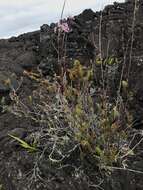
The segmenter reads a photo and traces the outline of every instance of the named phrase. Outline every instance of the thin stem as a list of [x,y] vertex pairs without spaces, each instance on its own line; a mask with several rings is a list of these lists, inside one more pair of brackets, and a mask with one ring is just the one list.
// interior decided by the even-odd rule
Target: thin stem
[[61,19],[62,21],[64,11],[65,9],[65,7],[67,0],[64,0],[64,3],[62,9],[61,15]]
[[115,170],[122,170],[131,172],[141,174],[143,174],[143,172],[138,170],[135,170],[127,168],[113,167],[111,167],[107,166],[108,169]]
[[137,6],[137,0],[135,0],[134,10],[133,14],[132,29],[131,40],[131,44],[129,58],[129,64],[127,76],[127,80],[129,80],[129,78],[132,62],[132,57],[133,49],[134,37],[135,31],[134,33],[135,25],[136,18]]

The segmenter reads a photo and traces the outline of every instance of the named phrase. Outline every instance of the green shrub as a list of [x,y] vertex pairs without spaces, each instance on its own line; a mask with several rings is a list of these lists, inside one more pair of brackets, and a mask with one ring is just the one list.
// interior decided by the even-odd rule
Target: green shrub
[[[92,91],[96,91],[96,86],[94,86],[93,73],[93,68],[82,66],[79,60],[75,60],[71,69],[68,69],[64,76],[54,76],[53,81],[40,77],[39,74],[25,72],[28,77],[37,82],[37,90],[32,93],[34,94],[26,99],[29,106],[23,106],[18,97],[13,98],[14,103],[12,109],[14,114],[15,114],[29,118],[40,125],[44,131],[46,130],[47,135],[51,140],[42,142],[42,129],[41,132],[41,139],[37,142],[37,146],[46,147],[48,143],[52,143],[52,147],[49,152],[49,160],[53,162],[61,163],[69,153],[74,147],[78,146],[82,155],[86,155],[91,154],[91,159],[99,161],[95,164],[101,168],[106,168],[106,166],[111,166],[115,163],[123,163],[120,159],[122,155],[129,151],[129,147],[124,153],[122,150],[124,146],[127,146],[127,134],[124,129],[123,125],[124,113],[124,104],[121,98],[118,102],[114,101],[110,102],[103,89],[100,89],[100,93],[98,99],[94,98]],[[110,59],[105,62],[109,62],[111,66],[117,59]],[[29,148],[34,147],[27,144]],[[59,132],[64,135],[59,136]],[[72,149],[69,148],[72,143]],[[30,111],[32,110],[37,110],[34,112]],[[41,142],[45,144],[41,145]],[[124,86],[126,85],[124,81]]]

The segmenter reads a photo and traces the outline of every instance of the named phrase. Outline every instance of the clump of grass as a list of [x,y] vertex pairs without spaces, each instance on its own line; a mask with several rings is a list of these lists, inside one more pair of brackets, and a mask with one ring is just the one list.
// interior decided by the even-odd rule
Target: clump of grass
[[[15,114],[29,118],[39,124],[41,133],[38,146],[46,147],[50,144],[49,153],[49,160],[52,162],[56,162],[62,164],[63,160],[69,156],[76,146],[78,147],[82,156],[90,154],[92,159],[98,160],[97,164],[99,168],[104,168],[107,166],[111,166],[119,161],[123,154],[129,151],[128,147],[124,153],[123,147],[127,147],[127,132],[123,126],[123,116],[124,108],[122,100],[119,105],[115,102],[110,102],[106,96],[101,92],[98,99],[94,98],[93,92],[95,89],[93,78],[93,70],[91,66],[88,67],[82,66],[79,60],[75,60],[71,69],[68,69],[63,78],[61,80],[60,76],[55,76],[52,81],[43,78],[36,74],[26,72],[27,76],[37,82],[37,90],[33,92],[33,95],[27,98],[29,106],[23,105],[18,96],[13,98],[14,103],[12,109]],[[45,139],[47,135],[48,139]],[[69,146],[72,145],[72,148]]]
[[[83,176],[87,178],[92,185],[93,181],[90,181],[91,172],[94,175],[101,172],[103,174],[110,174],[112,169],[126,169],[128,170],[126,161],[128,156],[134,154],[134,148],[130,149],[131,142],[129,142],[128,137],[129,129],[132,117],[125,106],[122,96],[117,93],[117,99],[114,97],[109,97],[105,84],[103,88],[94,84],[94,65],[85,66],[81,64],[79,60],[74,60],[71,68],[67,69],[65,73],[58,76],[55,74],[54,78],[49,77],[45,78],[38,73],[28,72],[23,73],[37,84],[37,89],[33,91],[32,95],[25,98],[25,104],[15,92],[15,94],[11,93],[10,96],[13,102],[11,111],[18,116],[30,119],[36,126],[40,126],[33,136],[32,142],[36,142],[36,146],[31,143],[30,144],[18,137],[10,136],[19,142],[24,149],[35,154],[35,165],[31,179],[39,178],[42,179],[42,172],[39,165],[41,164],[44,159],[48,160],[49,165],[57,171],[61,170],[65,172],[69,171],[70,174],[75,175],[75,177]],[[119,63],[116,58],[110,58],[103,61],[105,66],[113,67]],[[124,93],[128,93],[128,82],[122,79],[121,83]],[[100,65],[98,58],[95,65]],[[102,181],[101,176],[99,183]]]

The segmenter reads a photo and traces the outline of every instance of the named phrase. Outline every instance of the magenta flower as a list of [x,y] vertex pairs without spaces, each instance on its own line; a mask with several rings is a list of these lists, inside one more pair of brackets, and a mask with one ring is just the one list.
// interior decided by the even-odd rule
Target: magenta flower
[[58,23],[57,24],[57,25],[54,29],[55,34],[57,31],[62,32],[69,33],[71,30],[68,23],[66,19],[63,20],[62,20]]
[[70,32],[70,30],[69,26],[67,22],[62,23],[60,24],[59,22],[58,27],[60,30],[61,31],[66,33]]

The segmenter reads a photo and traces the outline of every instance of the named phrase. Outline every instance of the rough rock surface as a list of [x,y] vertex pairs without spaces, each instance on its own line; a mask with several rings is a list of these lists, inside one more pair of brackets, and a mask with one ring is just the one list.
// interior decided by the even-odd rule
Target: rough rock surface
[[[68,20],[71,30],[64,38],[66,42],[66,59],[69,64],[74,59],[79,59],[85,64],[91,64],[95,57],[96,56],[100,55],[104,58],[111,56],[116,56],[120,61],[122,66],[124,63],[126,69],[131,65],[129,73],[127,69],[122,78],[129,78],[129,85],[132,90],[133,97],[129,103],[130,109],[137,121],[135,125],[136,129],[143,129],[143,51],[143,4],[142,0],[138,0],[136,10],[134,13],[134,0],[123,3],[114,3],[114,5],[106,6],[103,12],[97,12],[95,13],[91,10],[86,10],[72,20]],[[57,52],[54,45],[57,41],[57,35],[54,31],[56,24],[49,25],[42,25],[40,31],[25,34],[5,40],[0,40],[0,97],[1,101],[5,96],[6,102],[10,104],[9,95],[11,88],[15,88],[22,97],[30,95],[32,91],[35,87],[31,80],[27,78],[23,75],[23,71],[26,70],[30,71],[38,68],[45,75],[52,75],[60,69],[58,64],[61,56],[65,55],[65,50],[64,45],[59,47],[60,55]],[[21,119],[9,113],[1,112],[0,115],[0,184],[2,184],[4,190],[8,190],[51,189],[63,189],[89,189],[88,185],[84,179],[80,183],[69,178],[64,178],[59,179],[57,174],[50,170],[47,165],[43,163],[43,168],[50,173],[46,174],[55,176],[54,180],[45,187],[37,182],[36,187],[29,186],[29,182],[24,179],[32,171],[35,161],[33,155],[21,150],[17,144],[9,138],[8,134],[18,134],[19,137],[25,139],[32,133],[38,131],[38,126],[35,127],[30,121]],[[143,190],[143,173],[138,173],[123,171],[119,170],[113,174],[113,177],[103,183],[103,189],[108,190],[138,190]],[[142,152],[143,144],[141,144],[138,152],[138,156],[132,160],[132,168],[143,172],[143,150]],[[120,74],[121,67],[117,68]],[[114,82],[116,88],[116,79]],[[64,59],[61,64],[64,64]]]

